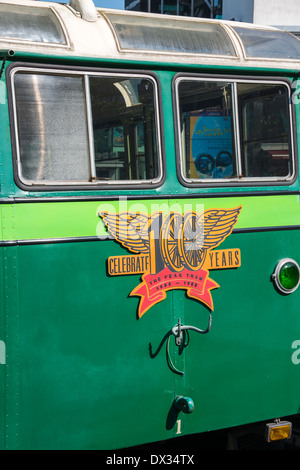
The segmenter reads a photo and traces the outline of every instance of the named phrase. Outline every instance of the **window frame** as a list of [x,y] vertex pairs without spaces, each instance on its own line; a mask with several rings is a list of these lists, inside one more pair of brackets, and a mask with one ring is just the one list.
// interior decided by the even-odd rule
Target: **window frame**
[[[294,183],[297,177],[298,168],[297,161],[297,153],[295,124],[295,107],[292,101],[292,84],[290,80],[282,77],[278,78],[262,76],[255,77],[251,76],[242,76],[223,75],[179,73],[173,76],[172,84],[173,106],[176,160],[177,175],[181,184],[186,187],[193,188],[251,186],[275,186],[290,185]],[[179,93],[178,88],[181,81],[191,81],[213,82],[218,82],[223,81],[233,85],[234,92],[232,100],[233,116],[232,116],[234,132],[233,140],[236,154],[235,156],[237,172],[237,177],[218,179],[211,178],[195,179],[186,177],[183,171],[184,165],[181,142],[180,121],[180,112]],[[237,94],[237,85],[243,83],[255,83],[263,85],[282,85],[287,88],[289,101],[288,102],[290,129],[290,143],[292,170],[290,175],[283,177],[241,177],[242,160],[241,145],[239,125],[239,118]]]
[[[164,142],[162,138],[164,134],[163,126],[162,103],[162,96],[160,83],[156,74],[152,71],[125,69],[76,67],[68,66],[61,67],[41,64],[15,63],[8,66],[6,71],[12,147],[13,159],[13,170],[15,182],[19,188],[28,191],[58,191],[91,190],[130,189],[135,190],[156,188],[161,186],[165,180],[166,175],[165,154],[165,149]],[[86,119],[88,128],[87,139],[87,143],[89,150],[89,158],[92,180],[88,181],[38,182],[22,179],[18,132],[16,102],[14,82],[14,77],[18,72],[33,73],[48,75],[77,76],[81,76],[84,84],[83,90],[86,107]],[[156,125],[157,155],[157,161],[158,175],[155,179],[141,180],[117,180],[105,181],[93,179],[93,173],[95,170],[95,164],[93,140],[92,117],[92,109],[89,105],[89,85],[87,88],[88,76],[93,77],[107,77],[142,78],[152,80],[154,91],[154,114]]]

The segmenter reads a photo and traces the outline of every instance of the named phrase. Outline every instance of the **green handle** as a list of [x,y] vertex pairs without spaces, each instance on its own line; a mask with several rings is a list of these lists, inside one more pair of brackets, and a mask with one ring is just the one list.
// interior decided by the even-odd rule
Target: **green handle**
[[194,404],[193,400],[189,397],[178,396],[175,400],[175,406],[177,409],[177,410],[181,411],[186,414],[189,414],[193,412],[194,408]]

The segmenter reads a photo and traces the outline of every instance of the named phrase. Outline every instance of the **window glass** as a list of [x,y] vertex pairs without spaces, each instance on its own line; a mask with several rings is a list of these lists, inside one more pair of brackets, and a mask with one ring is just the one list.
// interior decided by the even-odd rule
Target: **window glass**
[[31,184],[93,183],[157,181],[161,175],[161,165],[158,141],[158,113],[156,107],[156,91],[155,82],[146,76],[136,77],[114,75],[108,76],[100,74],[92,76],[78,74],[66,75],[58,72],[51,74],[26,71],[17,71],[14,75],[14,88],[16,119],[17,152],[20,178],[23,182]]
[[257,29],[258,28],[253,29],[241,27],[233,27],[234,31],[239,35],[245,50],[246,55],[250,57],[265,58],[273,58],[294,59],[299,60],[300,52],[300,42],[298,38],[284,31]]
[[139,78],[99,77],[90,77],[90,89],[95,150],[96,178],[106,180],[152,180],[158,177],[158,162],[156,134],[155,101],[154,84],[151,79]]
[[15,90],[20,166],[21,179],[36,182],[88,181],[90,177],[90,171],[87,129],[86,109],[83,88],[83,82],[82,77],[24,73],[16,73],[15,78]]
[[236,175],[235,151],[233,127],[232,102],[232,85],[227,82],[181,81],[178,88],[180,112],[180,127],[182,147],[182,161],[184,177],[191,179],[224,178],[231,178]]
[[15,7],[8,4],[0,4],[0,36],[3,38],[28,40],[30,41],[48,43],[65,44],[66,42],[63,32],[58,20],[55,15],[50,9],[34,7],[30,7],[23,5],[18,5],[18,11],[16,11]]
[[290,123],[288,103],[287,88],[281,85],[248,84],[238,84],[238,98],[241,141],[242,172],[245,177],[285,177],[291,174],[291,160]]
[[179,19],[167,19],[163,17],[154,19],[150,17],[132,16],[126,16],[110,13],[106,15],[110,21],[118,38],[121,49],[156,51],[177,52],[201,54],[208,54],[230,56],[236,55],[233,45],[229,36],[226,32],[220,25],[212,23],[196,22],[189,22]]
[[177,87],[179,116],[178,120],[181,161],[181,172],[183,177],[191,182],[207,180],[247,180],[256,179],[283,180],[293,177],[293,167],[289,99],[289,88],[284,84],[245,82],[241,83],[231,82],[207,81],[196,79],[180,79],[177,83]]

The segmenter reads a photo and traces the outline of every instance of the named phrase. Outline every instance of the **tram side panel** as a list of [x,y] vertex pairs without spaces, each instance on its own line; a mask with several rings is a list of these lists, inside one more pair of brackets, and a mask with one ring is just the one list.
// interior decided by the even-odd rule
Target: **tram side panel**
[[5,82],[5,77],[3,65],[3,61],[1,58],[0,95],[0,178],[1,182],[0,199],[0,237],[1,242],[0,253],[0,449],[7,448],[8,434],[15,436],[17,431],[16,424],[13,416],[18,412],[15,397],[19,395],[15,387],[17,379],[16,370],[14,366],[17,360],[16,353],[17,334],[13,327],[10,330],[10,321],[14,326],[16,321],[17,305],[16,284],[17,280],[16,259],[15,247],[9,247],[7,242],[11,237],[11,229],[14,225],[13,223],[14,213],[12,205],[7,204],[13,185],[10,131],[9,127],[7,94]]
[[[243,156],[242,162],[243,176],[249,177],[248,181],[240,181],[243,191],[228,190],[223,181],[223,198],[204,198],[204,208],[216,210],[241,207],[239,219],[231,235],[217,248],[218,256],[212,248],[207,258],[212,260],[208,275],[217,285],[211,292],[213,300],[212,326],[208,334],[201,336],[192,331],[184,348],[184,359],[181,363],[184,376],[176,378],[176,394],[191,397],[195,404],[193,414],[182,417],[182,429],[189,433],[229,427],[297,413],[299,409],[298,392],[300,386],[296,358],[297,345],[299,290],[279,291],[273,277],[276,267],[280,261],[290,257],[295,266],[299,263],[299,198],[297,192],[299,185],[292,162],[293,146],[287,147],[290,138],[288,134],[283,138],[287,123],[291,118],[291,128],[294,128],[294,116],[288,109],[290,82],[278,84],[277,107],[272,108],[276,100],[264,99],[256,93],[254,86],[248,78],[249,83],[236,86],[240,93],[239,120],[243,119],[239,144]],[[226,124],[233,116],[217,110],[210,108],[214,102],[204,87],[206,80],[216,88],[216,77],[207,78],[178,76],[175,80],[180,116],[177,133],[182,132],[182,121],[185,126],[186,143],[177,142],[181,152],[181,177],[187,185],[199,184],[199,174],[206,185],[217,186],[221,167],[226,170],[225,177],[234,179],[236,174],[227,160],[229,147],[233,155],[232,127],[219,134],[210,132],[215,122],[216,131]],[[182,320],[187,325],[197,325],[205,321],[205,307],[187,299],[181,300],[176,296]],[[225,250],[238,253],[240,264],[227,264]],[[263,82],[258,86],[273,93],[273,79],[269,83]],[[249,188],[249,180],[260,188],[259,193]],[[217,162],[223,146],[226,152],[222,151],[222,162]],[[254,166],[255,159],[266,167]],[[191,244],[193,237],[185,236],[185,240]],[[280,187],[274,187],[274,180],[279,181]],[[287,117],[283,120],[278,119],[285,112]],[[276,119],[265,119],[273,113]],[[283,92],[288,99],[282,102]],[[208,148],[215,152],[209,156]],[[269,151],[257,153],[261,148]],[[197,102],[197,88],[200,92]],[[199,111],[195,112],[195,102]],[[296,278],[300,271],[296,268]],[[191,86],[194,94],[191,99]]]
[[5,316],[4,299],[3,276],[3,247],[0,250],[0,283],[1,287],[0,294],[0,309],[1,307],[0,316],[0,449],[4,449],[5,435],[5,409],[6,383],[5,379],[6,365],[6,346],[5,323]]
[[[149,352],[149,342],[155,352],[165,332],[167,320],[162,324],[162,306],[158,307],[151,317],[141,323],[136,320],[136,299],[127,297],[139,280],[139,276],[125,276],[115,279],[115,288],[106,274],[106,260],[108,252],[117,255],[121,250],[113,241],[85,242],[21,246],[18,251],[19,307],[19,352],[20,356],[19,381],[20,402],[18,448],[26,449],[110,449],[135,445],[171,437],[165,426],[165,420],[173,399],[173,377],[165,366],[164,355],[151,359]],[[163,309],[169,308],[167,301]]]
[[[148,272],[145,266],[137,273],[120,272],[121,258],[127,251],[113,240],[86,241],[82,236],[96,233],[97,204],[93,205],[89,223],[90,202],[74,201],[76,209],[73,213],[71,203],[60,198],[60,202],[32,202],[28,199],[6,207],[15,215],[10,219],[10,246],[6,247],[11,265],[10,294],[8,329],[14,339],[14,373],[8,377],[13,393],[9,398],[11,430],[18,425],[19,433],[11,432],[8,446],[27,449],[56,448],[116,448],[164,439],[180,433],[198,432],[240,424],[266,418],[296,409],[294,391],[289,390],[287,401],[291,406],[282,405],[283,378],[296,381],[292,363],[283,371],[287,352],[292,353],[287,343],[295,344],[291,332],[299,293],[278,297],[271,279],[276,262],[283,256],[297,257],[295,241],[296,231],[271,231],[269,235],[242,232],[230,235],[220,249],[235,249],[241,251],[241,268],[210,271],[214,307],[212,328],[207,335],[196,338],[191,331],[189,344],[179,351],[171,335],[172,347],[166,349],[166,335],[180,317],[188,325],[207,325],[208,311],[213,309],[211,301],[186,298],[187,284],[162,285],[162,291],[167,290],[166,298],[152,304],[150,313],[139,307],[140,300],[130,294],[139,290],[142,274]],[[189,271],[196,267],[185,248],[181,214],[173,214],[163,218],[162,227],[168,235],[160,240],[161,258],[176,283],[174,272],[183,272],[183,262]],[[245,227],[255,229],[255,210],[264,222],[267,212],[259,198],[254,199],[249,197],[205,198],[204,209],[239,211]],[[195,412],[175,421],[169,418],[176,395],[190,396],[195,402]],[[173,239],[168,224],[173,227],[179,222],[180,241]],[[287,325],[278,309],[279,305],[287,310],[291,320]],[[276,389],[270,403],[264,390],[267,379],[267,392]],[[164,270],[164,265],[150,266],[156,274]],[[19,72],[19,81],[28,80],[28,74]],[[29,90],[24,86],[24,94],[20,92],[19,98],[28,97]],[[92,219],[94,224],[93,232],[85,229]],[[263,357],[268,358],[255,368],[254,357],[257,362]],[[109,264],[108,257],[114,257],[117,265]],[[26,146],[27,157],[31,157],[31,147]],[[159,252],[154,242],[151,252]],[[146,213],[151,214],[149,198]],[[247,203],[257,200],[257,207]],[[285,250],[287,245],[291,250],[288,255]],[[273,217],[273,226],[279,225]]]
[[[279,232],[275,230],[265,233],[233,234],[230,241],[223,243],[224,248],[240,247],[242,264],[238,269],[210,271],[210,276],[221,286],[213,291],[214,307],[212,314],[212,327],[208,334],[202,336],[191,330],[188,345],[185,350],[185,380],[177,379],[177,394],[192,397],[196,406],[191,416],[182,416],[182,426],[187,433],[227,428],[233,426],[273,419],[298,413],[299,409],[299,359],[299,320],[298,315],[299,291],[287,296],[278,293],[271,278],[278,260],[288,253],[294,260],[299,258],[299,230],[287,230]],[[194,303],[185,299],[182,309],[186,324],[201,325],[205,322],[205,312]]]
[[[33,202],[30,197],[15,204],[6,204],[13,217],[8,219],[7,246],[15,267],[9,279],[10,285],[7,326],[13,346],[11,357],[13,372],[8,379],[11,385],[8,422],[11,431],[7,440],[7,448],[36,449],[110,449],[140,444],[173,437],[173,431],[166,428],[166,418],[174,398],[174,379],[168,368],[163,354],[154,355],[173,321],[171,296],[162,304],[154,306],[152,316],[137,322],[138,299],[129,295],[140,283],[141,269],[137,269],[130,275],[108,276],[108,256],[123,256],[127,252],[112,240],[96,239],[96,227],[100,220],[97,209],[102,200],[96,201],[92,207],[90,201],[76,200],[77,193],[71,192],[72,202],[61,197],[58,202]],[[18,124],[26,155],[26,173],[31,172],[31,162],[38,162],[33,176],[45,170],[44,161],[37,160],[45,155],[39,132],[41,123],[35,101],[36,95],[29,86],[22,86],[17,97],[22,104]],[[51,81],[66,77],[53,73],[39,76],[44,85],[44,93],[57,95],[57,89]],[[10,181],[13,171],[6,175],[7,193],[13,186],[19,196],[29,196]],[[48,135],[56,135],[59,119],[49,120],[47,129],[53,125]],[[57,156],[57,138],[47,144]],[[31,80],[30,73],[21,76],[21,82]],[[35,123],[30,129],[26,127],[29,121],[28,114]],[[73,92],[67,76],[66,91]],[[140,85],[139,92],[144,94],[148,89]],[[68,108],[60,104],[59,113]],[[75,150],[74,139],[68,142]],[[111,86],[115,94],[120,87]],[[146,127],[153,128],[149,118]],[[115,138],[119,127],[114,126]],[[117,150],[123,150],[118,141]],[[43,197],[45,192],[34,194]],[[33,159],[33,149],[38,149]],[[51,163],[46,169],[54,169]],[[50,106],[51,114],[56,107]],[[109,75],[105,80],[112,81]]]

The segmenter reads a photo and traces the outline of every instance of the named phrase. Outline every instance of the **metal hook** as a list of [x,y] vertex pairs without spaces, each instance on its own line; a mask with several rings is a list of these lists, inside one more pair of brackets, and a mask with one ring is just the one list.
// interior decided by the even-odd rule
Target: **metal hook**
[[[150,342],[149,347],[150,355],[153,359],[158,354],[166,340],[166,350],[167,362],[169,367],[173,372],[182,376],[184,375],[184,372],[176,368],[172,361],[170,353],[170,336],[173,334],[175,337],[175,344],[182,349],[182,350],[188,346],[189,342],[189,337],[188,330],[195,331],[202,334],[205,334],[209,332],[211,328],[212,318],[210,313],[209,317],[209,321],[207,329],[203,330],[193,326],[189,325],[182,325],[180,317],[178,320],[178,323],[167,333],[161,342],[156,352],[152,354],[152,347]],[[187,341],[185,340],[187,336]]]
[[176,337],[175,341],[177,346],[181,345],[182,341],[182,331],[185,330],[190,330],[195,331],[201,334],[205,334],[209,332],[211,328],[212,321],[212,317],[210,313],[209,315],[209,319],[208,326],[206,330],[203,330],[194,326],[188,325],[183,325],[181,324],[181,320],[179,317],[178,322],[172,329],[172,334]]
[[179,375],[183,376],[184,375],[184,371],[180,371],[180,370],[176,368],[172,361],[170,354],[169,345],[170,336],[169,335],[167,342],[166,348],[167,360],[169,367],[173,372],[178,374]]

